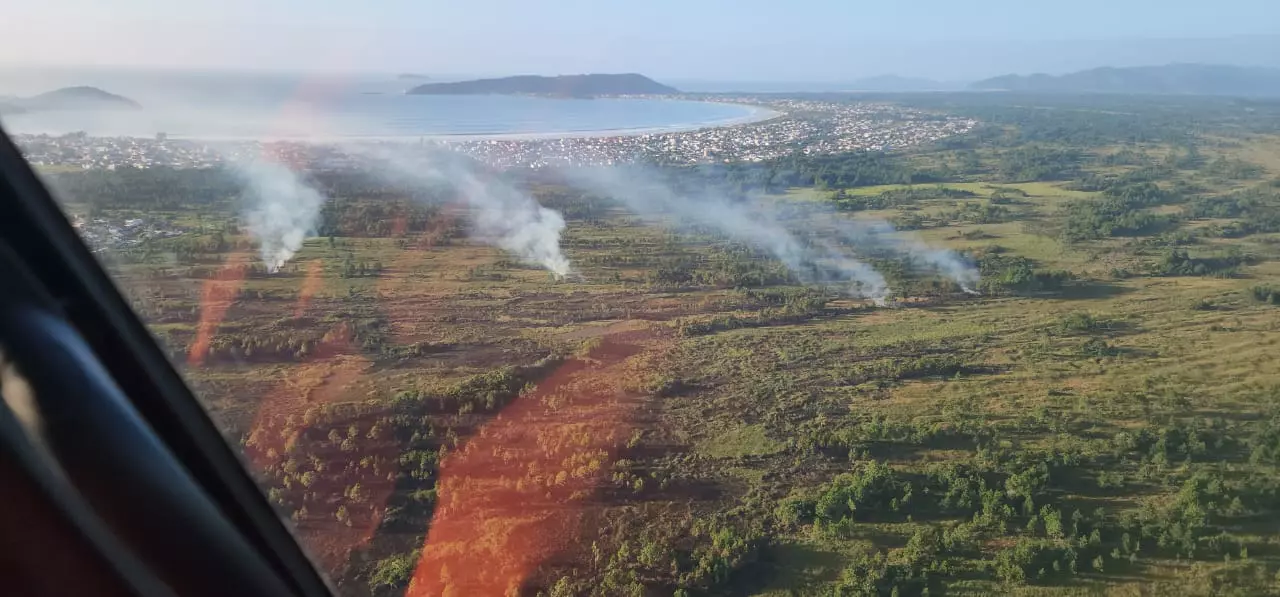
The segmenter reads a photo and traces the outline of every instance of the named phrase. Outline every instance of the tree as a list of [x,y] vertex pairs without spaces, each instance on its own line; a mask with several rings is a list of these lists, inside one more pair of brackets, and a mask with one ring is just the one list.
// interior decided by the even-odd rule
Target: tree
[[553,586],[548,594],[548,597],[574,597],[576,593],[573,588],[571,581],[568,577],[561,577]]
[[364,501],[368,497],[366,492],[358,482],[346,489],[345,496],[353,502],[359,503]]
[[1047,505],[1041,509],[1041,517],[1044,522],[1045,533],[1049,538],[1060,539],[1064,537],[1064,531],[1060,512],[1051,506]]
[[419,560],[421,553],[419,549],[410,552],[391,556],[377,562],[368,582],[371,592],[375,594],[399,595],[407,585]]

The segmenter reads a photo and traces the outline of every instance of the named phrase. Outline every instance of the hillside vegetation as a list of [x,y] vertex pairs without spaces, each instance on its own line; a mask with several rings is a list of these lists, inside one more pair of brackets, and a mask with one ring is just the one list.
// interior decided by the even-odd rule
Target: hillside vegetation
[[1280,97],[1280,69],[1223,65],[1187,64],[1117,68],[1111,67],[1096,68],[1057,76],[1037,74],[1027,76],[1007,75],[976,82],[970,87],[977,90],[988,90],[1081,93],[1166,94],[1216,95],[1252,97],[1261,96]]

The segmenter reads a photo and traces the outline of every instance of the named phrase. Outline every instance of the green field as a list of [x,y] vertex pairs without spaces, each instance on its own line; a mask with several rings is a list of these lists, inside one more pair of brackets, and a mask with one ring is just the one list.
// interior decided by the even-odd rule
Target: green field
[[[765,190],[768,202],[830,205],[836,218],[886,218],[928,244],[960,251],[983,272],[978,296],[884,256],[871,256],[896,292],[885,306],[789,278],[776,259],[705,230],[646,223],[622,208],[532,177],[526,184],[533,196],[570,215],[561,245],[581,276],[563,280],[466,238],[463,213],[355,193],[336,204],[330,234],[310,239],[279,275],[253,270],[254,249],[227,203],[175,208],[166,218],[224,230],[217,244],[209,230],[124,253],[110,265],[226,432],[345,594],[398,595],[417,569],[421,585],[445,594],[648,595],[1164,595],[1256,595],[1280,591],[1280,358],[1280,163],[1280,138],[1263,122],[1219,118],[1215,107],[1173,106],[1112,136],[1097,131],[1122,125],[1087,106],[1046,124],[1014,107],[946,105],[1003,128],[888,160],[921,183],[849,184],[846,171],[883,177],[884,163],[837,157],[767,166],[810,182]],[[397,233],[370,233],[381,216],[364,211],[378,201],[421,212],[423,224]],[[1201,110],[1199,137],[1176,136],[1179,110]],[[138,207],[78,195],[74,208],[124,212]],[[821,223],[797,218],[785,223],[804,238]],[[197,350],[201,330],[212,330],[206,351]]]

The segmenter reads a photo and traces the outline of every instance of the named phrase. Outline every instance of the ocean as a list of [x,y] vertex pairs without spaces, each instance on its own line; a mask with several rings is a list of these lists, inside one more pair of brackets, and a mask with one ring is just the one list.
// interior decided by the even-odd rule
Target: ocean
[[768,114],[754,107],[721,103],[648,99],[558,99],[516,96],[440,96],[404,95],[405,90],[425,81],[389,75],[316,76],[281,74],[126,70],[113,69],[0,70],[0,96],[25,97],[62,87],[88,85],[134,100],[144,108],[132,111],[40,111],[4,116],[3,123],[8,132],[61,134],[81,131],[97,136],[153,136],[160,132],[175,138],[218,139],[330,139],[524,135],[547,136],[684,130],[756,119]]

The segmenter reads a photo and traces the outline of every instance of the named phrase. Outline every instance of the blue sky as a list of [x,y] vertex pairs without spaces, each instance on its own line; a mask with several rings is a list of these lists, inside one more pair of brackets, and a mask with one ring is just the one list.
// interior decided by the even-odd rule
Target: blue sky
[[635,71],[661,78],[834,81],[888,73],[948,79],[969,79],[1009,72],[1057,72],[1107,64],[1140,64],[1179,61],[1226,62],[1280,66],[1280,0],[1079,0],[1048,2],[1036,0],[598,0],[594,1],[472,0],[456,2],[385,0],[362,2],[271,0],[46,0],[42,2],[10,2],[0,23],[0,64],[185,66],[322,71],[406,71],[473,75]]

